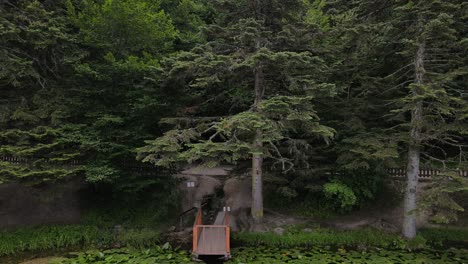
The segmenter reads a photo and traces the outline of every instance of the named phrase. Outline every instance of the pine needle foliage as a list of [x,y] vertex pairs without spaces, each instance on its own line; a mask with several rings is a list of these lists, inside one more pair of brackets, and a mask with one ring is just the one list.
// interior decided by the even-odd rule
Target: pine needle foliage
[[[293,35],[296,31],[310,29],[312,34],[319,34],[320,30],[300,22],[298,18],[306,15],[296,10],[291,10],[299,1],[290,7],[284,7],[280,14],[286,17],[296,12],[293,17],[296,24],[260,19],[253,15],[236,20],[223,16],[219,23],[205,27],[202,32],[207,42],[194,48],[189,52],[183,52],[167,60],[166,80],[162,85],[182,86],[192,97],[191,106],[196,112],[195,117],[184,117],[195,122],[184,128],[180,124],[156,140],[148,141],[146,146],[138,149],[140,159],[162,166],[169,166],[186,162],[206,166],[215,166],[221,163],[237,163],[242,160],[246,160],[254,154],[261,154],[280,164],[284,170],[292,169],[295,160],[293,156],[286,157],[283,147],[298,139],[307,141],[316,140],[328,142],[334,135],[334,130],[319,123],[320,119],[313,108],[314,97],[335,95],[335,85],[325,82],[322,76],[328,72],[327,66],[322,58],[310,49],[313,41],[308,34],[304,36]],[[253,107],[254,70],[262,66],[264,87],[263,100],[258,106]],[[252,144],[257,131],[261,131],[263,148],[259,149]],[[225,100],[219,108],[217,102],[207,107],[206,103],[219,100]],[[216,119],[209,121],[202,114],[207,114]],[[256,10],[262,14],[273,7]],[[292,40],[302,42],[302,46],[294,45]],[[294,150],[289,148],[289,154],[295,154]],[[239,2],[239,7],[248,8]]]

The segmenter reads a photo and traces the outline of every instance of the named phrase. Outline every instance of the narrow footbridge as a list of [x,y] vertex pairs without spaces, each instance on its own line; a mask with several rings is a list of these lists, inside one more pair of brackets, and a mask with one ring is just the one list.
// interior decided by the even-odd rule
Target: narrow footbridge
[[193,228],[193,249],[192,253],[197,259],[203,256],[218,256],[227,259],[231,259],[230,248],[230,238],[229,215],[225,206],[224,210],[218,213],[213,225],[204,225],[202,219],[202,211],[200,208],[198,211]]

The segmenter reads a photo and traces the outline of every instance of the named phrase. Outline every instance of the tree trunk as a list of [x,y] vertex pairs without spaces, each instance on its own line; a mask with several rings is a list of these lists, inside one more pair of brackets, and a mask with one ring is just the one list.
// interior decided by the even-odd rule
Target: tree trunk
[[[402,232],[404,237],[408,239],[414,238],[416,235],[416,215],[415,211],[417,207],[417,194],[418,178],[420,162],[421,133],[422,113],[422,101],[418,101],[413,108],[411,112],[410,134],[407,167],[407,186],[405,191],[403,228]],[[415,67],[415,83],[419,85],[415,86],[412,91],[413,97],[421,94],[419,86],[423,84],[425,71],[424,66],[425,43],[424,42],[419,45],[414,61]]]
[[258,224],[262,222],[263,214],[263,193],[262,178],[263,170],[262,172],[263,154],[257,154],[257,152],[260,153],[262,146],[262,131],[257,129],[254,144],[255,152],[252,157],[252,206],[251,211],[253,219],[255,224]]
[[[253,219],[255,224],[261,223],[263,218],[263,181],[262,177],[263,171],[262,169],[263,159],[262,149],[263,145],[263,137],[261,129],[257,129],[256,132],[253,143],[254,152],[252,156],[252,206],[251,211]],[[263,99],[264,91],[264,80],[263,69],[261,65],[257,65],[255,68],[255,98],[253,107],[253,111],[260,111],[258,108]]]

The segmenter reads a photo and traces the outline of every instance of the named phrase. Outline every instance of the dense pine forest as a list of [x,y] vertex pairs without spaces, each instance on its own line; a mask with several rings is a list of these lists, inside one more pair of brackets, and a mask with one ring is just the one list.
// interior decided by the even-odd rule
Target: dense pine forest
[[[0,5],[0,188],[16,184],[39,190],[61,186],[69,181],[79,182],[80,223],[91,226],[143,228],[172,225],[183,210],[179,204],[185,193],[180,188],[181,179],[172,176],[189,167],[204,168],[231,167],[231,173],[250,180],[249,210],[245,218],[249,231],[266,231],[267,210],[296,216],[327,219],[381,206],[402,206],[404,214],[394,236],[402,241],[420,239],[416,212],[429,212],[429,224],[467,226],[468,158],[468,3],[461,0],[350,0],[1,0]],[[1,207],[9,203],[7,195],[0,195],[0,228],[22,226],[7,221]],[[419,195],[421,170],[435,171],[423,194]],[[257,245],[260,238],[241,233],[239,239]],[[397,184],[392,184],[392,171],[402,172]],[[169,254],[170,249],[163,246],[155,254]],[[426,241],[436,231],[424,229]],[[151,237],[153,230],[135,236]],[[3,250],[0,244],[0,256],[14,253]],[[152,245],[149,238],[141,247]]]

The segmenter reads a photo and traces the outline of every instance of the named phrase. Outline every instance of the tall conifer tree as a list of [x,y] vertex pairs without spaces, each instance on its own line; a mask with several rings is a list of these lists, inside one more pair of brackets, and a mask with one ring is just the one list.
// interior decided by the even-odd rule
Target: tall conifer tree
[[[398,73],[393,80],[398,86],[408,88],[408,94],[400,93],[402,97],[396,101],[400,108],[394,111],[402,116],[410,114],[410,121],[400,127],[409,129],[407,137],[402,133],[402,138],[408,143],[407,160],[407,186],[405,191],[404,206],[403,235],[408,238],[413,238],[416,234],[416,221],[415,212],[417,208],[416,196],[420,166],[423,157],[433,163],[441,161],[446,168],[462,166],[460,158],[456,163],[450,163],[450,159],[463,156],[463,135],[467,133],[463,123],[467,118],[466,87],[466,81],[467,73],[465,53],[466,47],[464,36],[466,29],[462,24],[463,8],[467,5],[462,1],[396,1],[393,6],[392,23],[393,29],[388,36],[389,42],[396,45],[396,49],[403,63]],[[456,152],[445,151],[455,147]]]
[[199,46],[188,52],[181,53],[167,61],[166,81],[161,85],[170,86],[183,86],[192,97],[190,108],[186,108],[192,116],[184,116],[166,121],[177,125],[176,129],[166,132],[164,136],[152,141],[148,141],[146,146],[139,149],[139,155],[143,160],[164,166],[186,162],[211,166],[221,163],[236,163],[242,160],[251,160],[252,176],[252,216],[255,223],[260,223],[263,216],[263,195],[262,190],[265,157],[286,171],[299,162],[307,162],[303,157],[312,139],[323,139],[327,140],[333,136],[333,129],[320,125],[318,117],[312,107],[313,98],[320,95],[334,95],[334,85],[323,82],[329,70],[315,49],[320,36],[320,28],[304,23],[306,11],[302,1],[243,1],[235,2],[221,1],[219,7],[220,16],[217,24],[207,27],[204,31],[207,43]]
[[73,64],[81,58],[83,52],[76,43],[76,36],[70,28],[70,22],[63,14],[65,7],[60,3],[44,3],[40,1],[31,0],[27,1],[4,1],[0,3],[0,156],[5,157],[6,162],[0,160],[0,184],[4,181],[16,181],[20,180],[32,183],[39,183],[58,179],[77,174],[76,167],[62,166],[79,156],[79,152],[72,148],[73,143],[62,136],[67,132],[62,126],[67,117],[66,108],[63,104],[66,91],[63,85],[67,77],[72,71]]
[[[327,11],[332,17],[333,30],[337,38],[330,47],[338,57],[333,76],[339,85],[345,88],[330,105],[320,105],[320,109],[327,112],[331,125],[338,129],[338,137],[333,154],[337,154],[337,165],[346,170],[361,170],[407,165],[410,180],[406,193],[405,236],[414,237],[414,225],[414,215],[421,206],[428,208],[431,203],[438,220],[443,222],[454,218],[443,213],[464,210],[450,198],[450,193],[466,189],[466,182],[454,173],[443,174],[442,179],[433,181],[449,183],[451,187],[437,193],[432,191],[428,201],[416,201],[416,186],[420,165],[450,169],[467,167],[464,152],[466,145],[466,129],[462,125],[466,118],[466,69],[465,42],[466,29],[463,25],[465,3],[458,1],[440,2],[436,1],[339,1],[327,4]],[[454,182],[461,185],[454,189]],[[438,209],[443,203],[446,208]]]

